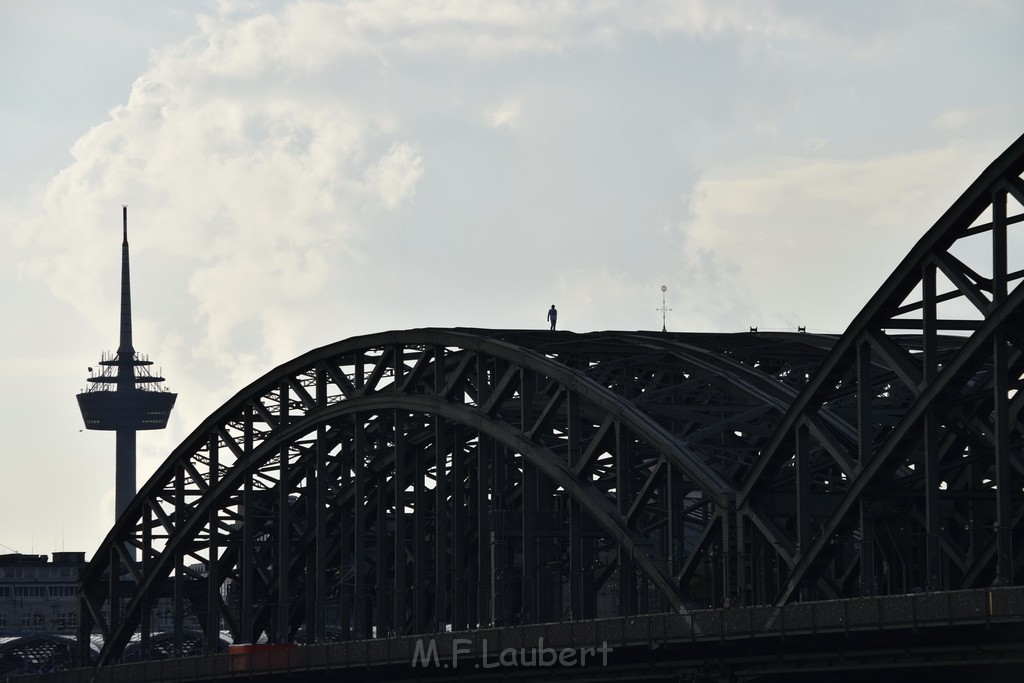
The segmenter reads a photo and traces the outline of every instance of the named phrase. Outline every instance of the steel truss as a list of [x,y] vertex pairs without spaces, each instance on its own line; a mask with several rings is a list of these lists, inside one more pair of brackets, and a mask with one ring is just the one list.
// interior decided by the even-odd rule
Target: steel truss
[[[130,651],[143,658],[184,651],[190,628],[200,628],[206,651],[218,650],[223,629],[236,642],[315,642],[719,606],[977,587],[1022,582],[1022,402],[1024,290],[1011,246],[1024,219],[1023,137],[995,161],[919,242],[841,337],[803,334],[554,333],[510,330],[422,329],[357,337],[306,353],[250,384],[200,425],[162,464],[106,538],[81,579],[80,644],[96,630],[104,641],[96,663],[113,663]],[[156,628],[156,611],[170,615],[170,627]]]

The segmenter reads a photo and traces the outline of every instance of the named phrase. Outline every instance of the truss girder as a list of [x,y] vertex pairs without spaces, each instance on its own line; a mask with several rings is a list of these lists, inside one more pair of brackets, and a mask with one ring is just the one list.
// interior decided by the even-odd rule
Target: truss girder
[[233,396],[170,454],[107,536],[82,577],[80,643],[95,629],[104,637],[97,663],[118,662],[132,641],[132,657],[155,657],[185,647],[218,648],[221,628],[238,641],[318,641],[740,604],[781,604],[787,601],[1019,582],[1022,515],[1024,370],[1024,272],[1011,249],[1023,218],[1024,137],[991,165],[923,237],[842,336],[795,334],[555,333],[525,330],[423,329],[357,337],[312,351],[275,369]]
[[[199,427],[157,471],[104,542],[106,562],[93,561],[83,579],[83,612],[106,636],[100,662],[115,659],[160,600],[173,593],[174,623],[185,631],[185,616],[201,615],[208,628],[220,619],[240,639],[288,639],[298,632],[326,634],[326,624],[307,624],[294,596],[311,566],[337,573],[351,565],[359,575],[365,614],[350,615],[347,630],[363,634],[420,628],[425,624],[497,621],[496,595],[484,596],[468,615],[452,589],[433,615],[409,614],[405,607],[381,607],[381,592],[406,573],[395,554],[401,548],[421,565],[439,564],[417,556],[402,526],[419,517],[438,519],[441,506],[450,523],[476,535],[446,537],[444,567],[480,573],[465,553],[484,555],[482,534],[497,531],[492,518],[520,516],[520,530],[503,529],[509,565],[521,564],[523,552],[546,560],[537,571],[518,570],[520,584],[534,583],[533,609],[502,607],[501,619],[551,618],[546,582],[567,583],[553,567],[571,566],[574,580],[631,582],[647,609],[682,609],[686,596],[669,565],[682,562],[684,526],[668,510],[698,499],[714,510],[735,496],[730,472],[643,410],[644,373],[632,366],[614,383],[593,380],[605,358],[583,362],[578,355],[528,349],[511,335],[423,330],[359,338],[314,351],[268,374],[237,395]],[[305,548],[330,547],[321,534],[333,524],[349,526],[349,536],[363,536],[362,548],[319,550],[316,565]],[[665,374],[673,355],[660,349],[648,373]],[[659,346],[643,340],[615,338],[615,346]],[[481,449],[486,441],[497,454],[485,469]],[[449,496],[429,503],[428,481]],[[741,397],[752,390],[739,380],[729,391]],[[229,590],[244,597],[234,609],[225,596]],[[672,469],[673,499],[666,490],[667,469]],[[591,612],[575,591],[575,609]],[[436,430],[456,434],[441,444]],[[747,411],[745,420],[761,417],[760,409]],[[629,558],[628,568],[618,568],[620,554]],[[664,529],[674,525],[674,539],[666,539]],[[524,492],[535,502],[524,511]],[[756,393],[742,402],[757,407]],[[451,580],[433,574],[435,584]],[[449,534],[435,526],[433,536]]]
[[[813,537],[785,573],[773,601],[779,604],[814,593],[822,577],[837,576],[835,567],[842,556],[859,561],[856,593],[951,589],[967,583],[1013,583],[1021,578],[1013,553],[1014,535],[1019,533],[1013,511],[1021,500],[1020,449],[1024,436],[1017,415],[1022,371],[1020,327],[1024,305],[1020,268],[1012,269],[1008,238],[1011,228],[1021,231],[1020,175],[1024,170],[1024,137],[1001,155],[928,231],[852,323],[798,397],[753,466],[739,493],[740,505],[756,509],[758,496],[776,487],[786,470],[820,465],[832,431],[806,430],[823,410],[849,414],[859,433],[847,453],[854,468],[825,483],[783,487],[799,498],[815,491],[832,494],[831,507],[803,524]],[[920,330],[920,336],[898,337],[893,330]],[[798,449],[802,433],[809,443]]]

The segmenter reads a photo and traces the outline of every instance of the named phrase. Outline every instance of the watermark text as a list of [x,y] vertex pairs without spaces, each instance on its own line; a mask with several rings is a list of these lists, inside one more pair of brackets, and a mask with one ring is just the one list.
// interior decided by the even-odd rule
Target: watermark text
[[607,666],[607,657],[613,650],[605,641],[599,646],[554,648],[544,645],[544,638],[540,637],[535,647],[510,647],[498,648],[490,647],[486,638],[477,640],[458,638],[452,638],[450,652],[442,651],[435,638],[418,639],[415,644],[411,663],[412,667],[431,667],[456,669],[460,666],[487,669],[502,667],[564,667]]

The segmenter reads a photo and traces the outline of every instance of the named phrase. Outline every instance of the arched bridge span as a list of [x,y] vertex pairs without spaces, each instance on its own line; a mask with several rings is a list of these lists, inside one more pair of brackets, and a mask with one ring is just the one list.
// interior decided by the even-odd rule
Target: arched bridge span
[[153,657],[153,641],[199,629],[212,652],[226,630],[235,642],[348,639],[720,606],[1020,583],[1022,443],[1020,379],[1024,371],[1022,261],[1024,137],[993,163],[920,241],[842,336],[799,334],[556,333],[518,330],[420,329],[357,337],[308,352],[251,383],[200,425],[162,464],[106,538],[82,578],[80,643],[95,629],[103,636],[100,665],[127,655]]

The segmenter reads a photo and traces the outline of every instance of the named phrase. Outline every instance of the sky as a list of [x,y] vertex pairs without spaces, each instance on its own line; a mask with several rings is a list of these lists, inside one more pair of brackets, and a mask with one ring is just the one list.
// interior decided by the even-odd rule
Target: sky
[[84,430],[75,399],[102,353],[116,351],[122,205],[128,206],[135,350],[150,357],[178,399],[167,430],[138,434],[139,486],[198,424],[249,382],[307,350],[356,335],[429,326],[543,329],[552,303],[565,330],[661,330],[663,285],[669,331],[795,330],[840,333],[914,244],[993,159],[1023,133],[1024,5],[1017,0],[863,0],[851,2],[697,0],[371,1],[119,0],[0,0],[0,418],[0,552],[85,551],[89,558],[113,523],[114,435]]

